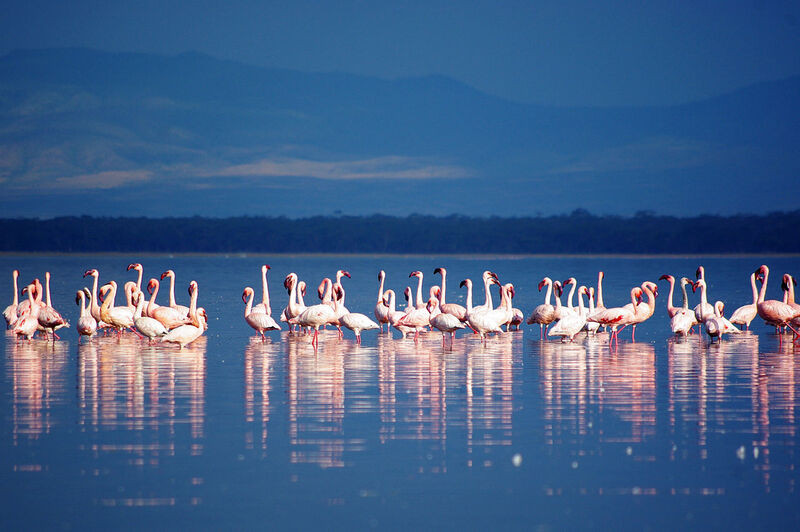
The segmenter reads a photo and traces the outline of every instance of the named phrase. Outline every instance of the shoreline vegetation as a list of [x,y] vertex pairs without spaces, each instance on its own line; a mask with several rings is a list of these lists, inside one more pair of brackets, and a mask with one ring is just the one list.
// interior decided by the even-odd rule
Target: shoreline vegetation
[[581,208],[569,214],[537,217],[488,217],[411,215],[407,217],[379,216],[319,216],[303,218],[245,216],[226,218],[187,217],[177,218],[89,217],[60,217],[43,220],[26,218],[0,219],[0,252],[69,253],[127,253],[270,254],[463,255],[701,255],[800,254],[800,210],[756,215],[676,217],[640,212],[630,217],[593,215]]

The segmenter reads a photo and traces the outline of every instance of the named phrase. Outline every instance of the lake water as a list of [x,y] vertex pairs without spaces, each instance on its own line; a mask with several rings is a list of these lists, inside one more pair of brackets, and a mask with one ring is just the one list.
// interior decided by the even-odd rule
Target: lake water
[[[488,268],[516,286],[515,305],[527,315],[543,298],[535,287],[544,275],[595,286],[598,270],[605,270],[604,296],[607,307],[626,304],[630,288],[665,273],[692,278],[698,264],[705,265],[711,300],[725,300],[728,314],[750,300],[749,274],[764,262],[771,268],[768,298],[780,298],[780,275],[798,272],[798,257],[718,258],[498,258],[318,256],[4,256],[0,256],[3,300],[11,300],[10,270],[19,268],[22,283],[51,271],[54,304],[74,325],[60,331],[62,341],[16,342],[9,332],[2,343],[0,373],[2,526],[3,530],[93,528],[451,529],[662,529],[689,528],[788,529],[800,523],[798,499],[800,351],[756,318],[752,332],[709,346],[706,337],[671,338],[665,307],[668,284],[662,281],[655,315],[636,330],[636,343],[625,329],[618,349],[610,350],[605,335],[568,344],[540,340],[538,325],[490,339],[484,345],[472,334],[459,333],[452,346],[442,347],[440,333],[425,334],[417,343],[369,330],[358,347],[348,330],[340,341],[332,331],[322,334],[316,354],[305,337],[273,332],[266,343],[256,340],[243,318],[242,289],[249,284],[260,299],[260,264],[269,263],[273,314],[278,315],[288,299],[281,282],[290,270],[309,282],[308,304],[320,279],[346,268],[347,307],[371,315],[377,298],[377,271],[387,270],[387,287],[401,294],[413,269],[425,272],[425,296],[437,266],[448,267],[448,301],[464,302],[465,291],[457,283],[468,276],[480,286],[480,273]],[[188,304],[187,282],[198,280],[200,302],[211,318],[207,335],[185,349],[148,345],[132,336],[99,338],[78,345],[74,297],[86,268],[98,268],[101,281],[130,281],[129,262],[142,262],[147,280],[170,268],[176,271],[179,303]]]

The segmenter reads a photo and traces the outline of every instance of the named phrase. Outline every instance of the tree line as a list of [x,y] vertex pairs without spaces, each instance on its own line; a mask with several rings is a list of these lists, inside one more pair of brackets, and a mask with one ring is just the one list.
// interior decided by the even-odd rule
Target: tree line
[[598,216],[578,208],[570,214],[541,217],[482,218],[457,215],[445,216],[411,215],[407,217],[383,216],[320,216],[297,219],[282,217],[181,218],[61,217],[50,219],[0,219],[0,252],[150,252],[175,253],[188,252],[211,253],[259,252],[268,253],[403,253],[592,254],[599,253],[669,254],[800,253],[800,210],[757,215],[674,217],[641,212],[633,216]]

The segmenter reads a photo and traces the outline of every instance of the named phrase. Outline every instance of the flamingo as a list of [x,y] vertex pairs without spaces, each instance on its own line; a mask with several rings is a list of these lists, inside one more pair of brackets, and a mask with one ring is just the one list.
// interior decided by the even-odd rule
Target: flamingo
[[632,288],[630,293],[631,299],[631,305],[627,306],[611,308],[606,308],[595,312],[595,314],[588,317],[587,321],[595,322],[603,326],[612,327],[610,342],[618,341],[618,327],[627,325],[634,322],[635,318],[635,310],[637,302],[637,295],[641,292],[641,288],[637,286]]
[[110,325],[102,321],[100,310],[98,295],[98,285],[99,273],[97,269],[89,269],[91,270],[86,270],[83,276],[84,278],[91,275],[93,278],[93,285],[91,295],[90,308],[90,312],[97,322],[98,329],[106,329],[110,328]]
[[[324,288],[323,302],[319,304],[310,306],[304,310],[297,316],[290,319],[288,323],[298,324],[304,327],[310,327],[314,329],[314,334],[312,340],[312,344],[316,350],[318,343],[318,335],[320,326],[336,321],[335,307],[336,303],[335,299],[331,301],[332,282],[330,278],[324,278],[318,290],[320,293]],[[332,305],[328,303],[332,301]]]
[[595,292],[593,287],[590,287],[583,292],[588,296],[588,300],[589,306],[585,313],[586,320],[583,330],[585,331],[590,335],[595,335],[600,326],[599,323],[593,322],[588,321],[588,317],[594,314],[597,310],[595,305],[594,298]]
[[[402,338],[405,338],[407,333],[413,330],[399,324],[399,320],[405,315],[405,312],[396,309],[395,294],[394,290],[389,289],[384,291],[382,303],[388,310],[389,325],[395,328],[402,333]],[[407,301],[410,293],[410,288],[407,288],[405,293]]]
[[768,323],[779,327],[784,326],[789,327],[795,334],[795,338],[799,333],[791,324],[792,320],[800,314],[799,312],[787,303],[775,300],[765,300],[766,290],[768,281],[769,271],[767,265],[762,265],[759,269],[755,271],[756,276],[760,278],[762,284],[758,299],[757,310],[758,315]]
[[115,281],[111,281],[100,288],[100,295],[103,299],[103,303],[100,309],[101,319],[117,330],[118,337],[121,337],[121,331],[127,328],[132,330],[137,336],[142,337],[133,329],[134,325],[134,321],[133,316],[127,307],[118,307],[114,306],[114,302],[117,289],[117,285]]
[[91,297],[90,293],[88,289],[77,290],[76,297],[76,302],[80,307],[80,315],[76,327],[79,334],[79,344],[83,336],[87,336],[90,338],[97,333],[97,322],[91,314],[86,305],[86,297]]
[[265,313],[271,316],[271,311],[270,300],[267,277],[267,273],[271,268],[271,266],[267,264],[261,265],[262,287],[262,302],[259,304],[253,305],[251,312],[260,313]]
[[[696,317],[698,323],[703,323],[706,316],[713,316],[715,312],[714,307],[707,302],[704,304],[702,302],[695,306],[694,310]],[[705,271],[702,265],[696,269],[696,279],[705,281]],[[696,289],[693,286],[693,291]]]
[[540,326],[540,339],[544,339],[544,334],[545,330],[555,319],[555,308],[550,302],[553,289],[553,281],[548,277],[544,277],[538,286],[539,293],[545,285],[547,288],[544,303],[535,307],[527,321],[528,324],[538,323]]
[[688,304],[688,297],[686,287],[689,284],[694,284],[687,278],[682,276],[680,285],[683,293],[683,301],[682,306],[671,318],[670,324],[672,332],[684,336],[688,335],[693,326],[697,324],[696,317],[694,311],[689,309]]
[[[472,307],[472,280],[466,279],[460,283],[460,287],[467,286],[467,297],[466,301],[467,317],[467,321],[471,328],[480,335],[481,341],[485,340],[487,334],[493,332],[497,333],[502,332],[499,324],[503,323],[500,319],[505,318],[505,310],[501,308],[500,313],[496,313],[496,309],[488,309],[484,306],[476,307]],[[490,276],[489,281],[486,286],[486,292],[489,299],[489,286],[492,284],[500,284],[496,278]],[[501,296],[505,297],[505,291],[501,289]],[[502,314],[499,320],[498,314]],[[491,304],[491,300],[487,303]]]
[[39,326],[38,317],[41,308],[34,299],[34,293],[36,288],[35,284],[30,284],[23,290],[23,294],[27,291],[29,303],[25,311],[21,312],[13,327],[12,332],[16,335],[18,339],[22,337],[30,341]]
[[[569,338],[570,343],[574,341],[574,336],[582,330],[586,322],[586,316],[584,312],[583,300],[579,293],[578,301],[579,305],[577,311],[563,312],[561,317],[548,332],[548,336],[562,336],[562,342]],[[571,296],[575,289],[576,279],[570,277],[564,284],[572,284],[568,301],[571,305]],[[587,289],[583,286],[581,286],[581,293]]]
[[416,298],[417,304],[410,307],[403,317],[398,322],[398,324],[409,328],[415,331],[414,342],[418,342],[419,332],[430,325],[430,313],[424,301],[420,306],[422,299],[421,291],[423,274],[419,271],[410,273],[409,277],[415,276],[419,279]]
[[749,330],[749,324],[754,319],[757,314],[758,296],[758,292],[756,284],[756,274],[755,272],[750,275],[752,294],[752,304],[744,305],[735,310],[730,319],[731,323],[735,324],[744,325],[746,330]]
[[438,303],[439,310],[443,313],[453,315],[461,321],[466,321],[466,309],[464,306],[454,303],[446,303],[445,299],[446,297],[446,278],[447,272],[445,268],[440,267],[434,270],[433,274],[440,274],[442,278],[441,289],[441,296]]
[[346,313],[339,318],[340,324],[354,332],[357,344],[361,344],[361,331],[365,330],[378,329],[379,325],[363,314],[359,313]]
[[513,326],[518,330],[520,325],[524,319],[524,315],[520,309],[513,307],[513,298],[515,295],[515,289],[512,283],[507,283],[502,287],[508,291],[509,297],[507,303],[507,311],[509,315],[509,319],[506,323],[506,332],[510,331],[511,326]]
[[165,336],[168,332],[165,326],[156,319],[143,315],[145,296],[141,290],[137,290],[133,297],[136,307],[134,314],[134,324],[139,333],[147,337],[150,344],[154,338],[159,338]]
[[[722,301],[717,301],[714,306],[715,312],[714,316],[707,317],[704,323],[705,329],[712,343],[714,338],[716,338],[721,342],[723,334],[728,333],[738,333],[742,332],[723,316],[724,304]],[[704,285],[702,289],[706,289]]]
[[647,302],[637,303],[634,321],[631,323],[632,327],[632,333],[631,340],[635,342],[635,330],[637,325],[647,320],[654,314],[655,308],[655,300],[658,294],[657,286],[655,283],[647,281],[641,285],[642,292],[647,296]]
[[[184,318],[188,317],[189,308],[182,305],[177,305],[174,293],[175,283],[175,274],[173,270],[169,269],[160,275],[160,280],[162,280],[166,277],[170,277],[169,303],[169,307],[178,311]],[[149,309],[148,314],[149,316]]]
[[784,274],[782,282],[782,288],[784,289],[786,297],[786,303],[793,307],[797,312],[800,312],[800,304],[795,302],[795,288],[797,284],[796,280],[789,273]]
[[143,266],[139,263],[133,263],[128,265],[127,271],[134,270],[138,271],[138,277],[136,283],[136,290],[141,292],[141,288],[143,273]]
[[7,329],[9,329],[13,323],[18,319],[18,307],[19,303],[18,294],[18,283],[19,271],[15,269],[12,271],[13,287],[13,296],[12,303],[4,309],[3,314],[7,325]]
[[374,314],[378,322],[381,332],[383,331],[383,325],[387,323],[387,329],[388,331],[389,319],[388,317],[389,311],[388,307],[383,304],[384,286],[385,277],[386,275],[384,270],[381,270],[378,275],[379,285],[377,300],[374,311]]
[[50,288],[50,272],[45,272],[46,286],[46,304],[41,307],[38,317],[38,321],[42,328],[52,333],[54,340],[59,338],[55,331],[63,327],[69,327],[69,324],[57,310],[52,306]]
[[280,325],[267,313],[263,311],[257,311],[253,310],[254,289],[250,287],[245,287],[241,298],[246,305],[244,313],[244,317],[246,322],[261,335],[262,341],[267,340],[263,331],[272,330],[281,330]]
[[[438,299],[434,297],[429,300],[427,305],[427,309],[431,315],[430,324],[435,328],[442,332],[442,342],[444,346],[446,336],[449,332],[452,341],[455,337],[455,331],[465,328],[464,323],[455,315],[443,312],[439,310],[440,303]],[[442,284],[444,288],[444,277]]]
[[[281,315],[280,321],[289,322],[289,320],[297,316],[304,308],[299,307],[297,290],[298,286],[298,277],[296,273],[292,272],[285,277],[283,284],[289,295],[289,300]],[[290,333],[294,326],[290,324],[289,327]]]
[[675,284],[675,278],[671,275],[665,274],[660,277],[659,280],[666,280],[669,282],[670,288],[667,299],[667,311],[670,318],[673,318],[680,310],[680,308],[673,306],[673,296]]
[[207,328],[207,316],[205,310],[197,307],[198,291],[198,286],[195,280],[190,282],[188,290],[191,298],[188,316],[190,323],[184,324],[169,331],[166,335],[161,338],[161,342],[174,343],[178,344],[181,350],[187,345],[200,337]]
[[147,289],[151,294],[151,298],[148,304],[146,315],[155,319],[162,323],[167,329],[171,330],[185,324],[190,324],[193,320],[188,315],[184,315],[180,310],[169,306],[159,306],[154,303],[159,291],[159,282],[156,278],[151,278],[148,283]]

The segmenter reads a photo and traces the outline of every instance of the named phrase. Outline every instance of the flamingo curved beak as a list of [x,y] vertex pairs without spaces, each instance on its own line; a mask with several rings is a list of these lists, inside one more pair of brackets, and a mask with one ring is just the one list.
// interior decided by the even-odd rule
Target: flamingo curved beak
[[465,287],[467,284],[467,280],[462,280],[460,284],[459,283],[459,287]]
[[666,274],[664,274],[658,279],[661,280],[665,280],[669,281],[671,276]]
[[538,285],[538,291],[541,291],[542,289],[546,284],[546,283],[543,279]]
[[162,280],[170,274],[168,273],[170,272],[166,271],[162,273],[160,277],[160,280]]
[[441,274],[442,272],[442,268],[438,267],[440,268],[436,268],[433,272],[434,276],[436,274]]

